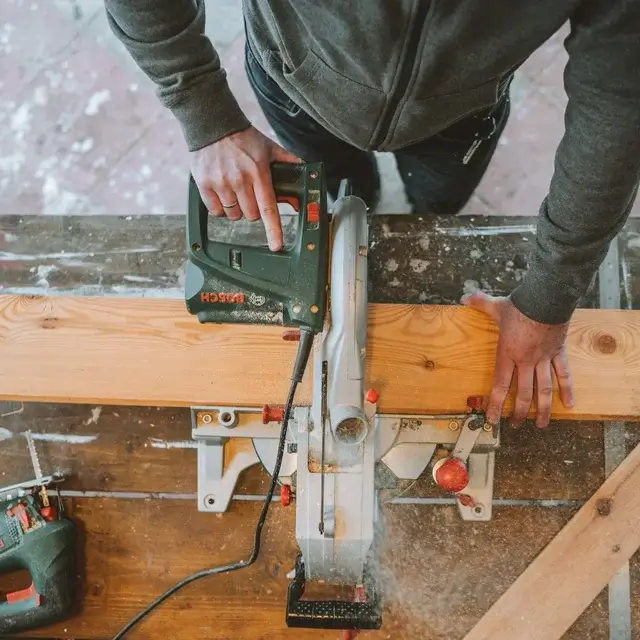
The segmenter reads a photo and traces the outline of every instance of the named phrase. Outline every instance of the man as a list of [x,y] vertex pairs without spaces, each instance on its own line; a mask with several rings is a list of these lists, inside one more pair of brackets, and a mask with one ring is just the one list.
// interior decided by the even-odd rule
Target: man
[[560,399],[567,406],[573,406],[573,391],[564,347],[567,325],[579,301],[586,292],[612,240],[624,224],[634,201],[640,176],[640,56],[640,0],[342,0],[244,0],[247,39],[246,70],[259,102],[283,147],[269,140],[251,126],[229,89],[217,54],[204,34],[205,0],[104,0],[111,28],[146,74],[157,84],[159,98],[180,122],[192,159],[192,174],[212,215],[263,221],[272,251],[282,248],[282,236],[269,171],[270,161],[324,161],[332,194],[341,178],[348,177],[369,206],[374,207],[379,184],[371,151],[393,151],[412,206],[419,213],[457,214],[477,186],[492,156],[509,114],[509,84],[514,71],[569,19],[572,31],[565,43],[569,56],[564,81],[569,100],[565,116],[566,130],[556,154],[555,170],[548,195],[540,206],[536,243],[525,278],[508,298],[494,298],[477,292],[462,301],[489,314],[500,326],[495,375],[487,409],[488,420],[498,420],[514,374],[518,391],[511,422],[518,426],[527,415],[536,392],[538,427],[548,426],[552,396],[552,368],[559,383]]

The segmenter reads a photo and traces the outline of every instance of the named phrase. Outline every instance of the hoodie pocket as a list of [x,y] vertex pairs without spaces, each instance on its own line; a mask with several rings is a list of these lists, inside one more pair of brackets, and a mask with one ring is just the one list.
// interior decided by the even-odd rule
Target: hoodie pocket
[[469,116],[488,113],[498,102],[499,96],[500,78],[495,78],[474,88],[455,93],[432,96],[409,100],[403,108],[394,133],[393,146],[405,146],[439,134],[445,137],[462,141],[468,139]]
[[299,115],[301,111],[301,107],[288,97],[277,83],[270,76],[268,71],[264,68],[248,45],[246,46],[245,67],[248,78],[254,90],[258,93],[260,98],[278,110],[283,112],[289,117],[294,118]]
[[300,96],[299,103],[327,129],[339,137],[361,148],[367,148],[373,137],[385,104],[386,97],[384,92],[356,81],[335,70],[310,49],[301,64],[293,70],[279,67],[284,80],[291,86],[291,90]]

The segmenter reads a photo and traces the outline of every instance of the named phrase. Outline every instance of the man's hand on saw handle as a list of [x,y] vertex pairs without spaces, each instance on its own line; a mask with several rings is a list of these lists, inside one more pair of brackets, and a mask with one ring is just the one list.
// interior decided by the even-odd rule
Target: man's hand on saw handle
[[547,427],[550,419],[553,387],[551,370],[553,366],[558,383],[560,399],[564,406],[572,408],[574,401],[572,383],[564,344],[568,325],[548,325],[535,322],[519,312],[508,298],[490,296],[480,291],[462,297],[462,303],[486,313],[499,325],[499,331],[496,364],[491,392],[486,410],[487,421],[498,423],[514,374],[517,381],[517,394],[511,422],[514,426],[520,425],[529,413],[534,394],[534,382],[537,404],[536,426]]
[[291,154],[253,127],[228,136],[208,146],[191,153],[191,170],[203,201],[212,215],[236,221],[244,217],[251,221],[263,220],[270,249],[276,252],[282,248],[283,240],[279,213],[271,178],[270,163],[275,162],[300,163],[300,159]]

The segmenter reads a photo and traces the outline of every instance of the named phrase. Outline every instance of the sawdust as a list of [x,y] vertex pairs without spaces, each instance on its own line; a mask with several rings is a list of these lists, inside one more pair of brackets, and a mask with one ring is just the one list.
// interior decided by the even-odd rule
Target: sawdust
[[463,636],[469,625],[466,615],[452,619],[451,612],[464,608],[465,599],[468,595],[470,578],[462,563],[452,560],[449,554],[439,553],[444,544],[436,539],[440,536],[446,536],[449,527],[454,528],[458,518],[455,508],[428,509],[423,505],[397,505],[384,508],[382,522],[377,533],[383,543],[379,560],[373,568],[373,573],[380,586],[386,612],[383,629],[395,639],[450,640]]

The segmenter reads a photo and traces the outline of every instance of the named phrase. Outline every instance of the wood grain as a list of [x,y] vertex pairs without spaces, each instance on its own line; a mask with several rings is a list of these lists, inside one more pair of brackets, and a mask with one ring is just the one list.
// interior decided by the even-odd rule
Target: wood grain
[[[179,300],[21,296],[0,296],[0,398],[29,401],[174,406],[217,403],[250,406],[283,402],[296,346],[282,341],[280,328],[244,325],[200,325]],[[489,393],[498,331],[491,321],[477,311],[458,306],[370,305],[367,360],[368,384],[381,391],[380,410],[384,412],[448,412],[465,410],[467,396]],[[566,411],[556,400],[553,416],[561,419],[640,419],[640,311],[578,310],[572,322],[567,344],[575,384],[576,407]],[[310,375],[306,376],[298,395],[298,403],[310,402]]]
[[[496,598],[554,536],[572,515],[568,509],[551,510],[521,509],[498,510],[491,524],[471,530],[458,517],[454,508],[410,505],[385,509],[386,544],[379,576],[385,593],[383,627],[380,632],[363,632],[358,640],[460,640]],[[198,513],[191,501],[167,500],[81,499],[66,500],[69,514],[78,527],[81,542],[78,551],[81,581],[78,611],[70,620],[30,633],[30,637],[99,640],[111,639],[124,623],[168,587],[194,571],[247,556],[260,503],[234,503],[230,511],[220,516]],[[256,564],[237,573],[208,578],[188,586],[166,602],[127,636],[131,640],[155,640],[159,638],[220,640],[339,640],[339,632],[287,629],[284,617],[288,573],[298,552],[295,540],[295,508],[273,507],[266,527],[262,552]],[[564,640],[606,637],[606,597],[589,609]]]
[[638,445],[574,517],[493,606],[467,636],[464,640],[558,640],[609,582],[621,566],[627,562],[640,546],[640,528],[637,523],[640,516],[640,447]]

